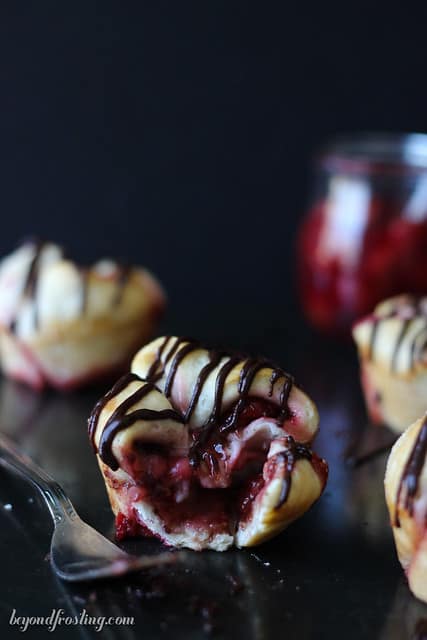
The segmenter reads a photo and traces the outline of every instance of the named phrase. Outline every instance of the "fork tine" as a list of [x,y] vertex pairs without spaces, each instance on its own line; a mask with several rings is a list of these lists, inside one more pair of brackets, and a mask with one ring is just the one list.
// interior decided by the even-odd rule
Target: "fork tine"
[[21,453],[7,437],[0,433],[0,464],[21,475],[38,489],[46,502],[55,524],[51,545],[51,565],[59,577],[68,581],[80,581],[119,576],[129,572],[175,562],[181,557],[177,554],[165,553],[154,556],[135,557],[128,554],[108,540],[92,527],[80,519],[67,495],[59,484],[29,458]]

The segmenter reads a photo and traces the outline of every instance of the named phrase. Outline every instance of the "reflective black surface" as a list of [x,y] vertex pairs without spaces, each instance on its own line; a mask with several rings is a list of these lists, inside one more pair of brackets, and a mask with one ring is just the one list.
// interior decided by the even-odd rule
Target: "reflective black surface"
[[[308,514],[273,541],[255,549],[222,553],[188,553],[186,562],[172,569],[158,570],[109,583],[69,587],[53,577],[47,557],[52,523],[40,497],[21,480],[0,469],[0,551],[2,559],[0,621],[2,637],[23,636],[8,624],[13,609],[17,615],[48,616],[53,608],[62,608],[68,615],[79,615],[84,608],[92,616],[135,616],[134,626],[103,627],[103,638],[201,638],[206,637],[264,639],[281,637],[295,639],[364,638],[393,639],[423,637],[419,632],[427,618],[427,607],[411,596],[397,561],[383,495],[383,479],[386,453],[354,469],[343,461],[349,446],[361,453],[393,439],[389,432],[368,427],[358,384],[356,357],[350,345],[332,346],[304,335],[289,348],[278,349],[271,354],[293,373],[318,404],[322,427],[315,447],[330,463],[330,478],[324,496]],[[62,483],[83,518],[111,537],[113,520],[97,465],[87,440],[85,421],[101,389],[66,395],[49,394],[40,396],[16,384],[3,380],[0,387],[0,420],[2,429],[13,436],[20,446]],[[59,627],[54,637],[99,637],[92,626]],[[134,541],[125,546],[131,550],[153,552],[161,545],[152,541]],[[46,629],[33,627],[25,633],[31,637],[46,637]]]

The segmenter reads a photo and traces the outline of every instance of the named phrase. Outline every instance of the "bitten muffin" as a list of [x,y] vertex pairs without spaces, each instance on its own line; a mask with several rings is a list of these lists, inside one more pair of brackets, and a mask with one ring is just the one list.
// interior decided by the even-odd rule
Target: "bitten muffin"
[[129,535],[155,536],[171,546],[222,551],[233,545],[243,547],[256,545],[277,534],[311,507],[321,494],[326,482],[328,469],[326,462],[313,453],[310,445],[318,429],[318,415],[315,405],[294,383],[291,376],[267,360],[207,349],[195,341],[184,338],[164,337],[152,342],[136,354],[129,374],[122,378],[96,406],[89,420],[89,432],[116,518],[117,534],[119,538]]
[[103,260],[88,268],[81,267],[66,257],[62,249],[54,244],[28,241],[0,262],[0,359],[4,373],[11,378],[21,381],[38,390],[48,386],[64,389],[77,387],[125,368],[135,350],[150,338],[154,327],[165,305],[165,296],[159,284],[150,273],[141,268],[125,267],[111,260]]

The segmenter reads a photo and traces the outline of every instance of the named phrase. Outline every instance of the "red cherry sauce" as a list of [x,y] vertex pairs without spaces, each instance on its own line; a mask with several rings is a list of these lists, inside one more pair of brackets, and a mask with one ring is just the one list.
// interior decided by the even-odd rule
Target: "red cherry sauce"
[[[268,445],[257,450],[251,449],[243,450],[232,470],[232,483],[230,487],[217,489],[205,488],[200,485],[198,475],[199,471],[191,466],[187,457],[170,456],[166,447],[151,445],[142,442],[136,444],[135,448],[126,455],[126,470],[135,481],[135,486],[130,488],[125,484],[116,489],[124,492],[130,502],[126,514],[119,513],[116,520],[116,535],[118,539],[140,535],[147,536],[153,535],[139,520],[133,507],[134,501],[149,496],[149,503],[160,517],[168,532],[181,530],[186,525],[215,533],[230,533],[230,523],[249,513],[249,507],[263,486],[262,468],[266,458]],[[239,416],[235,430],[243,430],[248,424],[261,417],[274,417],[278,415],[279,409],[269,401],[252,398]],[[206,445],[206,450],[212,455],[221,456],[221,437],[216,434]]]

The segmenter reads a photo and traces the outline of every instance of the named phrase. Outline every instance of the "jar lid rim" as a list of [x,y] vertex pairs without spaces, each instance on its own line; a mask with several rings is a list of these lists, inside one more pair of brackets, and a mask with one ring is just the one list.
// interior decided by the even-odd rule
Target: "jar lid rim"
[[352,134],[336,136],[320,150],[318,157],[321,163],[329,167],[337,169],[340,164],[351,170],[357,170],[370,169],[376,166],[380,166],[384,169],[388,167],[397,167],[416,170],[427,170],[427,134],[421,133],[404,133],[362,132]]

